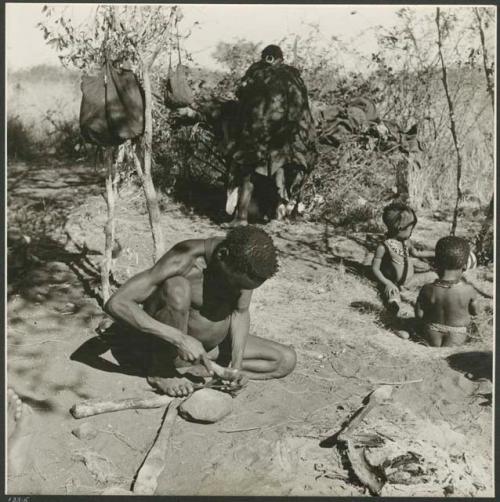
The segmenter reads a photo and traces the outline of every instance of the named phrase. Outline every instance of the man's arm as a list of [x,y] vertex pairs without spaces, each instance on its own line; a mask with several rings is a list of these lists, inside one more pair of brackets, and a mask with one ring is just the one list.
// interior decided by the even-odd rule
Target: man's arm
[[235,310],[231,316],[230,333],[232,350],[231,367],[240,371],[242,364],[244,351],[249,333],[250,323],[250,319],[249,308],[251,300],[252,292],[251,290],[243,290],[239,299]]
[[174,246],[151,268],[136,275],[130,279],[115,292],[105,305],[104,310],[115,319],[122,321],[142,332],[150,334],[170,343],[182,350],[191,358],[198,359],[205,354],[203,347],[197,340],[184,334],[179,330],[156,320],[144,311],[140,305],[168,278],[187,273],[191,268],[195,259],[205,253],[205,240],[198,239],[184,241]]

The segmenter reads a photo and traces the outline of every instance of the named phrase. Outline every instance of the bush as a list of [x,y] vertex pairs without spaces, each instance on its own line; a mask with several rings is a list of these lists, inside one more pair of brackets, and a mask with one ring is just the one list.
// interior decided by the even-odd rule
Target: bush
[[81,135],[78,121],[66,118],[59,110],[47,110],[45,120],[50,124],[50,128],[47,133],[48,138],[45,147],[45,151],[50,154],[54,154],[59,157],[70,158],[79,157],[83,154],[86,154],[89,150],[86,146]]
[[28,161],[32,159],[36,150],[36,146],[33,138],[30,132],[23,123],[18,115],[14,116],[8,117],[7,124],[7,155],[9,159]]
[[8,116],[7,138],[8,142],[8,154],[10,158],[22,158],[28,160],[49,155],[56,155],[60,157],[78,158],[87,153],[80,136],[78,117],[81,97],[80,84],[80,75],[62,68],[44,65],[8,74],[7,98],[9,110],[15,110],[16,115]]
[[387,155],[372,149],[356,141],[352,141],[341,144],[338,148],[320,146],[317,165],[304,186],[303,198],[309,218],[313,220],[319,220],[326,219],[338,225],[356,225],[372,221],[389,198],[394,195],[392,189],[395,183],[395,170]]

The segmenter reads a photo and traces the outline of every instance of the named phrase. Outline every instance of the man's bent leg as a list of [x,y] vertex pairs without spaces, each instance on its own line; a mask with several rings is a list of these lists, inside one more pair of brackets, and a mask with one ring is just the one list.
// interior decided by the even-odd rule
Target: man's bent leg
[[251,379],[256,380],[278,378],[284,377],[292,372],[296,364],[296,354],[293,348],[276,342],[255,336],[249,335],[245,349],[242,366],[242,372]]
[[[149,313],[157,320],[178,329],[187,335],[188,318],[191,301],[191,290],[189,282],[185,278],[177,276],[166,280],[151,299],[145,305],[146,310],[153,309]],[[186,378],[181,376],[176,368],[178,357],[177,349],[167,342],[155,341],[151,364],[148,374],[148,382],[155,388],[171,396],[180,396],[189,394],[192,390],[192,383]]]
[[234,220],[231,222],[230,226],[234,226],[247,225],[248,221],[248,212],[249,208],[254,187],[250,174],[244,177],[238,193],[238,200],[237,207]]

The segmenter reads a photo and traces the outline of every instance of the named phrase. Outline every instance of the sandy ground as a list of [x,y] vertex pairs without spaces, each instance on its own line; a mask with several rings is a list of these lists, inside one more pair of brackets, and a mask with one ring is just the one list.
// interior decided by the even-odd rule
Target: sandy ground
[[[251,382],[235,399],[233,413],[217,424],[207,425],[176,421],[157,495],[364,495],[368,492],[352,477],[338,448],[325,442],[361,404],[364,397],[383,383],[419,381],[394,387],[393,400],[373,410],[360,427],[360,432],[376,434],[382,443],[367,450],[367,458],[381,458],[411,451],[420,458],[420,474],[384,485],[382,495],[415,496],[492,496],[492,300],[481,299],[483,309],[470,343],[456,349],[433,349],[395,336],[382,309],[376,288],[365,274],[375,236],[362,234],[346,237],[336,229],[304,222],[292,225],[273,223],[267,226],[280,252],[280,272],[256,291],[251,309],[251,332],[295,347],[298,355],[297,369],[283,381]],[[37,413],[29,464],[22,475],[8,478],[8,492],[28,494],[96,494],[113,485],[128,489],[159,428],[163,410],[132,410],[75,421],[67,411],[74,403],[87,399],[123,398],[150,394],[140,362],[140,346],[118,336],[99,338],[94,329],[104,317],[95,295],[103,244],[104,200],[100,195],[101,176],[87,166],[40,166],[36,169],[17,164],[9,166],[9,227],[30,235],[31,265],[20,273],[11,272],[8,305],[8,383]],[[118,283],[151,264],[151,243],[147,215],[140,191],[123,190],[117,207],[117,233],[124,249],[115,263]],[[207,218],[191,214],[173,201],[167,203],[161,217],[168,246],[187,238],[221,235],[220,229]],[[414,241],[432,246],[437,236],[446,234],[450,224],[420,220]],[[81,440],[70,433],[85,420],[100,431],[95,439]],[[477,270],[471,274],[491,291],[491,271]],[[98,453],[100,461],[83,463],[90,452]],[[407,294],[409,302],[416,297],[416,287]]]

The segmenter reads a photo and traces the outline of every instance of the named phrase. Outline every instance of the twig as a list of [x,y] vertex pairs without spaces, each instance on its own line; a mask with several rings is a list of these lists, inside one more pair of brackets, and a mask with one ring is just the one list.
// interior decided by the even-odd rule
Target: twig
[[458,138],[455,120],[455,114],[454,105],[450,93],[448,84],[447,69],[444,59],[442,48],[443,44],[442,41],[443,35],[441,25],[441,12],[440,7],[436,7],[436,13],[435,22],[437,27],[438,45],[438,52],[441,64],[442,76],[442,81],[448,105],[449,125],[456,153],[456,190],[456,200],[450,234],[455,236],[458,220],[458,215],[459,205],[462,199],[461,183],[462,169],[462,158],[461,145]]
[[351,379],[362,380],[362,379],[356,376],[355,373],[359,372],[360,366],[352,375],[348,375],[344,374],[337,370],[338,369],[334,366],[333,362],[330,362],[330,364],[333,370],[339,375],[345,378]]
[[307,414],[304,418],[304,420],[306,420],[313,415],[323,410],[331,407],[336,406],[340,403],[338,402],[334,402],[336,403],[332,403],[325,406],[320,407]]
[[303,434],[295,434],[295,437],[309,438],[316,439],[320,439],[324,436],[319,435]]
[[224,433],[230,433],[243,432],[261,429],[265,429],[277,427],[282,425],[286,425],[292,422],[296,422],[301,421],[298,419],[294,419],[296,420],[290,420],[285,422],[281,422],[273,424],[270,424],[243,429],[221,430],[217,431],[219,432]]
[[35,460],[33,462],[33,467],[36,473],[45,481],[47,481],[47,478],[43,475],[39,469],[37,464]]
[[307,394],[320,393],[324,393],[321,391],[312,391],[308,389],[309,390],[299,391],[293,391],[287,388],[285,385],[278,381],[277,383],[287,392],[294,395]]
[[13,347],[21,347],[32,346],[41,344],[46,343],[69,343],[69,341],[54,339],[48,339],[50,340],[45,340],[37,342],[31,343],[22,344],[8,343],[8,346]]
[[324,381],[332,383],[338,383],[338,380],[333,379],[325,377],[322,377],[318,375],[308,374],[303,373],[299,372],[295,372],[295,374],[297,374],[310,378],[315,378]]
[[395,386],[408,384],[419,383],[423,381],[423,379],[418,379],[414,380],[408,380],[396,382],[375,381],[371,381],[369,382],[375,385],[390,385]]
[[127,441],[122,433],[115,431],[103,429],[99,429],[99,431],[113,435],[117,439],[133,450],[135,451],[139,451],[139,449],[134,446]]
[[377,434],[380,436],[389,440],[392,442],[396,442],[395,440],[387,435],[384,434],[377,430],[376,433]]
[[249,428],[243,429],[223,430],[219,430],[218,432],[223,433],[233,433],[250,431],[264,428],[266,426],[258,426],[256,427]]

